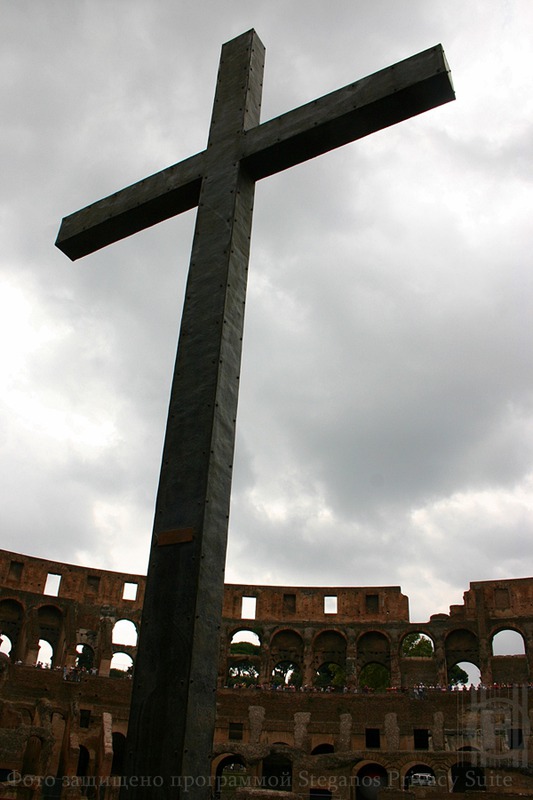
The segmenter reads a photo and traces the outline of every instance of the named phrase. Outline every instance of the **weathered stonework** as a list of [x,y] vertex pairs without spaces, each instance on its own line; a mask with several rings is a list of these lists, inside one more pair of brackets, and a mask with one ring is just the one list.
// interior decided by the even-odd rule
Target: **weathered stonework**
[[[434,773],[438,789],[416,789],[415,797],[434,796],[466,783],[468,771],[485,779],[488,790],[497,789],[496,796],[532,796],[530,718],[533,647],[533,578],[472,583],[461,604],[418,625],[409,621],[408,600],[398,587],[306,587],[226,586],[218,660],[217,720],[213,746],[212,775],[204,777],[229,797],[222,784],[229,776],[254,798],[261,787],[291,790],[301,798],[363,799],[363,781],[382,774],[391,788],[382,797],[394,797],[393,788],[405,797],[406,779],[415,770]],[[113,628],[119,620],[129,620],[138,629],[144,590],[144,576],[84,568],[3,551],[0,555],[0,631],[13,643],[10,657],[0,655],[0,778],[15,777],[11,784],[0,782],[0,797],[47,797],[42,777],[62,788],[62,797],[95,796],[91,782],[102,783],[103,800],[117,797],[132,683],[112,666],[114,655],[124,653],[135,660],[136,645],[113,641]],[[446,691],[447,668],[463,660],[479,665],[484,691]],[[492,656],[492,636],[504,628],[522,633],[526,655]],[[391,689],[381,693],[364,693],[359,676],[367,664],[379,664],[389,671]],[[271,689],[273,669],[286,661],[297,667],[308,690]],[[317,691],[313,684],[320,666],[329,661],[345,669],[345,686],[333,691]],[[402,653],[402,639],[413,631],[426,634],[435,643],[432,657],[406,658]],[[236,631],[251,630],[261,643],[246,654],[230,645]],[[231,672],[246,662],[255,678],[253,687],[231,688]],[[40,640],[50,641],[54,650],[53,669],[35,668]],[[92,670],[75,670],[81,644],[93,658]],[[43,594],[49,574],[62,576],[57,596]],[[251,616],[243,618],[243,598],[255,598],[255,615]],[[124,585],[136,589],[135,600],[124,597]]]

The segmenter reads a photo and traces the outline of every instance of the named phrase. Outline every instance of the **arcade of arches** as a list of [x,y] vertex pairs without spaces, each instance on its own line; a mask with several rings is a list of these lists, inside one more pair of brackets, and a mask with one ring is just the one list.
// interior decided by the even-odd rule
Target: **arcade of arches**
[[[408,602],[399,587],[346,588],[226,586],[219,656],[219,685],[212,775],[214,796],[229,800],[240,786],[290,790],[309,800],[354,800],[376,797],[385,784],[403,792],[425,774],[447,793],[482,788],[488,797],[493,786],[506,795],[533,793],[533,781],[523,768],[533,755],[528,712],[533,672],[533,579],[471,583],[462,604],[418,624],[409,621]],[[0,551],[0,679],[3,689],[0,707],[0,784],[10,772],[52,776],[58,783],[65,776],[110,778],[121,774],[131,686],[144,589],[144,576],[89,569]],[[102,798],[115,798],[115,787],[109,782]]]

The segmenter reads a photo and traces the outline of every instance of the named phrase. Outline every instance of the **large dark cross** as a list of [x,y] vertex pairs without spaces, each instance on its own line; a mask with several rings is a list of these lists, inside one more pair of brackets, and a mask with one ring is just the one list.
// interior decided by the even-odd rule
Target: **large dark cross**
[[135,670],[127,744],[126,775],[132,786],[126,796],[136,799],[141,776],[145,777],[143,796],[162,798],[176,797],[180,781],[193,781],[193,796],[204,795],[212,751],[226,547],[254,188],[256,181],[455,98],[443,49],[439,45],[260,125],[264,47],[253,30],[223,45],[207,149],[63,219],[56,245],[73,260],[198,205],[193,244],[167,422],[143,612]]

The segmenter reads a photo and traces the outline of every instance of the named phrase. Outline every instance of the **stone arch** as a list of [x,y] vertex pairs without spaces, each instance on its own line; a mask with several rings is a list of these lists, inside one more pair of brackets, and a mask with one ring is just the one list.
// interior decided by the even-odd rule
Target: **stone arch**
[[249,628],[240,626],[230,632],[229,638],[230,640],[230,646],[242,642],[248,642],[260,648],[262,643],[261,638],[258,632]]
[[120,732],[112,732],[112,741],[113,755],[111,768],[110,772],[111,776],[119,776],[124,774],[124,769],[126,749],[126,737]]
[[402,777],[401,784],[404,791],[408,791],[411,785],[411,780],[413,775],[418,774],[431,775],[436,780],[436,776],[434,770],[429,765],[422,763],[417,763],[405,768],[402,772]]
[[261,771],[261,788],[270,791],[283,791],[288,792],[292,791],[292,775],[293,765],[291,759],[285,754],[278,752],[271,752],[268,756],[263,759]]
[[36,660],[36,665],[51,669],[54,659],[54,650],[52,644],[46,639],[40,638],[38,644],[38,648]]
[[320,665],[316,671],[314,679],[314,685],[323,689],[331,690],[334,689],[338,690],[344,687],[346,683],[346,671],[338,662],[327,661]]
[[458,628],[448,633],[445,640],[445,651],[446,663],[448,670],[455,665],[461,662],[469,662],[475,664],[478,668],[480,664],[479,643],[478,637],[470,630],[463,628]]
[[298,688],[302,685],[302,678],[301,665],[291,661],[281,661],[274,665],[271,676],[272,684],[282,686],[294,686]]
[[530,673],[527,655],[527,649],[525,637],[517,627],[500,626],[494,630],[491,639],[491,671],[492,681],[497,684],[508,683],[528,683]]
[[231,686],[238,684],[252,685],[257,683],[260,674],[261,662],[261,640],[258,633],[249,628],[238,627],[230,635],[230,643],[228,649],[226,676],[226,683]]
[[346,671],[346,653],[347,645],[346,636],[338,630],[332,629],[319,631],[315,637],[312,644],[312,664],[316,673],[322,665],[330,663],[338,665],[342,670]]
[[119,651],[114,653],[110,665],[110,677],[124,678],[125,677],[131,677],[134,663],[132,656],[128,653]]
[[334,745],[330,743],[322,743],[315,746],[311,751],[311,755],[318,755],[332,753],[334,752]]
[[389,667],[382,663],[378,662],[367,662],[358,674],[358,683],[361,690],[366,691],[384,691],[391,686],[391,675]]
[[240,659],[231,659],[228,669],[226,680],[228,686],[241,687],[253,686],[257,684],[259,677],[259,666],[251,660],[246,658]]
[[525,636],[518,628],[509,626],[500,626],[493,631],[491,638],[491,650],[492,656],[522,656],[527,654]]
[[269,644],[270,658],[270,672],[274,684],[283,673],[291,675],[289,681],[292,685],[301,686],[303,678],[304,644],[302,636],[294,630],[289,628],[278,629],[272,636]]
[[[467,661],[461,661],[449,668],[448,673],[448,680],[449,684],[454,684],[459,687],[467,688],[471,685],[477,686],[481,681],[481,671],[477,664]],[[468,678],[464,684],[454,679],[453,672],[456,667],[465,672]]]
[[368,664],[373,663],[377,663],[389,668],[390,664],[390,641],[387,635],[380,631],[372,630],[361,634],[357,641],[357,663],[359,671]]
[[235,763],[246,767],[246,762],[243,756],[239,754],[226,752],[215,757],[212,761],[212,768],[214,768],[215,773],[220,772],[223,767],[227,764]]
[[425,631],[421,630],[407,632],[401,639],[399,650],[401,658],[431,658],[435,656],[435,643],[433,637]]
[[122,645],[126,645],[130,647],[136,647],[137,643],[138,633],[136,624],[131,619],[123,618],[116,621],[113,627],[112,634],[112,644]]
[[78,643],[76,647],[76,657],[75,666],[80,669],[91,670],[95,665],[95,654],[94,650],[90,645],[83,643]]
[[270,652],[272,662],[291,661],[302,664],[304,655],[304,642],[302,636],[297,632],[291,629],[280,629],[273,634],[270,641]]
[[450,772],[452,793],[460,793],[486,790],[485,772],[482,767],[475,766],[467,760],[462,760],[452,765]]
[[22,605],[14,599],[9,598],[0,601],[0,630],[1,634],[9,638],[12,645],[9,655],[12,661],[22,659],[23,654],[22,649],[23,644],[22,639],[22,635],[24,616],[24,610]]
[[49,643],[52,648],[53,653],[52,660],[52,666],[56,666],[61,665],[63,661],[64,639],[64,623],[62,610],[54,605],[43,605],[37,609],[37,616],[38,638]]
[[435,641],[431,635],[424,630],[411,630],[404,634],[400,640],[398,652],[400,657],[400,673],[401,687],[405,689],[421,684],[430,685],[438,684],[439,680]]
[[377,761],[366,761],[361,764],[358,764],[355,770],[355,779],[354,783],[355,787],[355,800],[377,800],[381,789],[387,787],[388,783],[388,773],[386,767]]
[[227,754],[220,757],[216,764],[215,771],[215,798],[226,797],[234,797],[236,789],[245,784],[247,772],[247,766],[242,756],[234,754]]

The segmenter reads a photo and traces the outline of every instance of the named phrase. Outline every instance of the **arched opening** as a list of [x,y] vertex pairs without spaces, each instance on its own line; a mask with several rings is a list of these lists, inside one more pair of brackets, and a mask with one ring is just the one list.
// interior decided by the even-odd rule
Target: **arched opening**
[[22,775],[40,775],[41,773],[40,765],[42,748],[42,740],[36,736],[30,736],[27,741],[22,764]]
[[387,667],[380,663],[371,663],[365,665],[361,670],[359,674],[359,686],[362,692],[369,691],[380,692],[385,690],[390,687],[390,672]]
[[235,688],[244,688],[256,685],[259,677],[259,671],[256,665],[245,659],[241,661],[233,662],[228,670],[227,681],[227,686]]
[[270,648],[271,664],[277,664],[281,662],[291,662],[297,664],[303,664],[304,645],[302,637],[290,628],[276,632],[272,637],[270,643]]
[[485,773],[483,768],[474,766],[471,763],[463,762],[452,765],[451,772],[452,793],[461,793],[477,791],[486,791]]
[[271,791],[285,791],[290,792],[292,789],[292,763],[289,758],[281,754],[273,753],[265,758],[262,763],[262,767],[261,788]]
[[[260,650],[261,644],[260,637],[256,632],[249,629],[240,629],[232,635],[230,645],[230,652],[238,654],[258,654]],[[247,644],[252,646],[249,648],[242,648],[238,646],[243,644]]]
[[448,669],[448,683],[452,688],[463,689],[472,686],[477,687],[481,680],[481,675],[479,667],[474,663],[466,661],[462,661],[454,665]]
[[77,767],[76,772],[76,776],[82,777],[88,775],[89,757],[89,752],[85,746],[81,745],[79,747],[79,754]]
[[[54,606],[43,606],[38,609],[37,616],[39,635],[39,639],[47,642],[50,646],[52,650],[49,666],[61,665],[64,644],[63,623],[63,616],[61,610]],[[38,656],[37,661],[43,662],[43,658]]]
[[137,630],[135,625],[131,620],[121,619],[116,622],[113,628],[112,635],[112,643],[117,644],[137,647]]
[[245,687],[257,684],[259,676],[261,644],[258,634],[249,629],[241,629],[233,633],[230,644],[226,682],[228,687]]
[[215,797],[219,800],[235,800],[237,788],[238,789],[246,785],[247,779],[247,771],[243,758],[237,755],[230,755],[221,760],[217,766],[215,777]]
[[0,653],[3,653],[8,656],[12,653],[13,645],[11,639],[4,632],[0,636]]
[[89,671],[93,668],[95,656],[93,648],[86,644],[78,644],[76,647],[76,651],[77,655],[75,665],[79,669]]
[[276,664],[272,672],[272,684],[276,686],[292,686],[299,688],[302,684],[302,674],[299,665],[291,661],[282,661]]
[[112,738],[113,756],[110,775],[115,776],[124,775],[124,763],[126,747],[126,738],[121,732],[112,732]]
[[345,673],[346,667],[346,639],[342,634],[334,630],[326,630],[318,634],[313,643],[313,664],[317,676],[323,665],[334,664]]
[[131,677],[133,670],[133,659],[129,654],[118,652],[113,655],[110,666],[110,671],[109,673],[110,677],[120,678]]
[[345,669],[335,662],[325,662],[317,669],[314,681],[314,685],[319,688],[331,690],[340,690],[346,685],[346,676]]
[[413,632],[406,635],[402,640],[400,648],[400,655],[405,658],[430,658],[434,656],[435,652],[434,642],[428,635],[422,632]]
[[369,631],[360,636],[357,642],[357,656],[358,684],[360,689],[379,691],[384,690],[390,686],[390,643],[388,637],[380,631]]
[[318,755],[332,753],[334,752],[334,746],[329,743],[323,743],[314,747],[312,751],[311,750],[311,755]]
[[456,629],[448,634],[445,640],[445,653],[448,670],[453,666],[461,662],[466,662],[475,664],[479,664],[480,659],[479,654],[479,644],[477,636],[472,632],[466,629]]
[[[0,601],[0,629],[2,638],[9,641],[12,645],[9,654],[11,659],[14,660],[21,657],[19,654],[19,643],[24,615],[22,606],[14,600],[8,599]],[[1,652],[7,653],[6,649],[0,647]]]
[[39,647],[36,661],[36,665],[45,668],[51,668],[53,661],[54,652],[51,643],[43,639],[39,639]]
[[355,783],[356,789],[355,796],[355,800],[377,800],[381,789],[388,785],[388,777],[386,769],[383,766],[376,763],[368,763],[362,767],[357,773]]
[[492,641],[492,652],[493,656],[506,656],[525,655],[526,653],[524,637],[518,631],[511,629],[502,629],[493,636]]
[[411,786],[436,786],[436,777],[433,769],[425,764],[416,764],[407,770],[404,777],[404,790],[408,791]]

